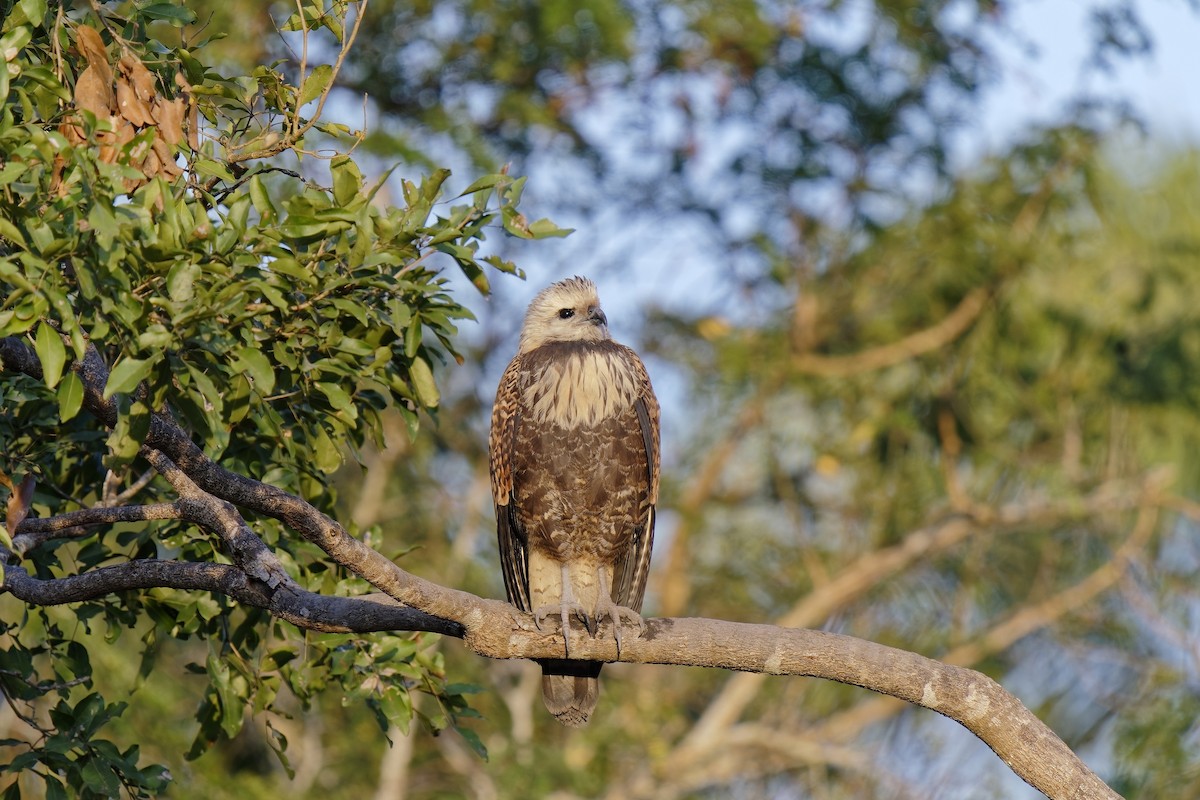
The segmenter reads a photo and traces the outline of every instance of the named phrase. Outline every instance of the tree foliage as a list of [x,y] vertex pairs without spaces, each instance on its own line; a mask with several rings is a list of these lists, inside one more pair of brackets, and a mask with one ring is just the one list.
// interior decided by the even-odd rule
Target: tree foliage
[[[138,457],[157,417],[178,422],[202,451],[226,468],[306,497],[315,507],[333,512],[336,495],[327,477],[367,443],[382,444],[381,414],[391,409],[416,430],[420,414],[440,404],[434,369],[455,358],[455,325],[470,313],[446,291],[443,258],[486,293],[485,263],[512,274],[512,264],[477,252],[488,227],[528,238],[559,233],[548,221],[527,223],[516,208],[524,181],[499,174],[479,178],[451,205],[445,198],[446,169],[400,183],[402,206],[378,202],[386,175],[368,183],[347,155],[328,156],[328,179],[307,178],[278,161],[281,152],[314,158],[310,143],[322,132],[353,143],[354,132],[317,120],[340,62],[298,68],[294,83],[272,66],[228,76],[200,60],[207,42],[179,35],[195,16],[184,6],[157,4],[74,10],[42,1],[14,3],[5,18],[2,41],[8,67],[0,94],[8,97],[0,117],[3,187],[0,191],[0,333],[13,347],[31,346],[39,363],[32,376],[6,372],[0,410],[0,479],[10,490],[4,544],[9,548],[22,519],[156,500],[170,493]],[[72,617],[110,640],[139,636],[145,649],[140,675],[150,672],[161,640],[199,638],[210,646],[198,669],[209,676],[191,756],[242,729],[244,708],[270,709],[283,688],[305,703],[330,684],[367,703],[384,723],[407,729],[411,717],[410,688],[436,693],[442,708],[422,715],[436,730],[465,708],[461,689],[447,688],[439,658],[420,637],[299,636],[252,609],[240,612],[225,600],[162,587],[83,604],[66,616],[44,609],[6,618],[4,696],[40,734],[29,741],[5,740],[17,753],[5,769],[40,775],[51,797],[67,786],[85,795],[144,794],[163,788],[162,768],[139,771],[137,749],[119,751],[96,732],[121,710],[93,692],[88,650],[61,628]],[[219,564],[229,555],[180,516],[168,514],[155,528],[121,526],[98,535],[76,529],[63,549],[46,548],[24,563],[40,581],[145,558]],[[314,592],[361,593],[362,585],[315,556],[320,553],[265,516],[252,524],[290,580]],[[358,24],[346,3],[301,6],[282,25],[303,49],[317,30],[349,48]],[[104,412],[82,413],[89,378],[102,375]],[[287,740],[277,735],[272,744],[282,755]],[[41,708],[58,696],[46,722]]]

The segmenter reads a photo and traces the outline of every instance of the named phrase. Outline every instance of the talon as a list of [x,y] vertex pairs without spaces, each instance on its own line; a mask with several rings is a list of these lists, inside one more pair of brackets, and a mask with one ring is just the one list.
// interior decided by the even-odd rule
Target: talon
[[535,624],[539,631],[544,630],[543,623],[549,616],[557,610],[554,606],[543,606],[534,610],[533,613]]
[[539,630],[544,630],[543,622],[552,616],[560,618],[561,629],[564,637],[564,647],[565,657],[570,658],[569,642],[570,620],[572,615],[577,616],[584,621],[585,627],[588,623],[586,611],[582,605],[569,599],[565,599],[559,604],[541,606],[533,610],[534,621]]
[[612,600],[605,568],[601,567],[598,571],[600,590],[596,608],[597,628],[600,620],[606,617],[611,621],[614,627],[614,637],[616,639],[618,659],[623,645],[621,629],[622,622],[626,620],[636,624],[639,629],[639,637],[644,628],[644,621],[638,612],[633,609],[619,605]]

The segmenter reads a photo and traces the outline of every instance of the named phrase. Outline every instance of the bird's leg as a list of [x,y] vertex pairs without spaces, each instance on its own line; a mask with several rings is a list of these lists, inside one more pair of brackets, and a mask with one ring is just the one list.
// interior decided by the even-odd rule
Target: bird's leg
[[535,624],[541,629],[543,621],[550,616],[556,614],[560,615],[564,640],[565,656],[570,659],[569,640],[570,624],[569,620],[572,613],[577,614],[587,628],[591,631],[586,609],[575,599],[571,584],[567,565],[561,565],[562,591],[559,605],[550,604],[541,606],[534,610]]
[[612,599],[608,577],[608,567],[602,565],[598,567],[597,572],[599,584],[599,592],[596,609],[597,627],[600,619],[607,617],[613,623],[619,659],[622,645],[621,630],[622,620],[627,620],[637,625],[640,631],[644,630],[644,621],[638,612],[630,608],[619,605]]

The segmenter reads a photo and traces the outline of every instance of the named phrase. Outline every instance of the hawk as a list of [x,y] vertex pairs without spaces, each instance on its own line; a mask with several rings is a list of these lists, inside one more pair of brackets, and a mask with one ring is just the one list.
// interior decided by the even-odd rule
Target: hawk
[[601,619],[613,622],[619,650],[621,620],[642,623],[640,615],[650,561],[659,484],[659,406],[643,363],[633,350],[612,340],[593,282],[578,276],[552,284],[535,296],[526,313],[516,354],[501,378],[493,411],[489,446],[491,482],[496,512],[499,549],[508,601],[533,615],[539,627],[550,615],[561,618],[566,659],[541,661],[546,709],[568,727],[584,725],[598,701],[600,662],[570,661],[569,621],[579,617],[594,637]]

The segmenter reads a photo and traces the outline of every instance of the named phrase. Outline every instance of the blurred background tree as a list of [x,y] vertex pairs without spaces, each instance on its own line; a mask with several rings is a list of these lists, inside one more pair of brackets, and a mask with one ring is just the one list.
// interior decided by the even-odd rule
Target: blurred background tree
[[[338,476],[344,518],[379,530],[405,567],[433,580],[501,598],[485,463],[486,420],[496,379],[513,350],[523,299],[552,279],[584,270],[599,282],[616,335],[644,352],[666,406],[665,500],[646,613],[766,621],[847,632],[982,670],[1018,694],[1108,781],[1129,798],[1200,794],[1195,576],[1200,565],[1196,406],[1200,360],[1200,156],[1139,140],[1118,102],[1079,94],[1058,123],[1029,130],[1005,150],[963,167],[953,153],[1001,73],[996,42],[1022,36],[1010,26],[1016,3],[879,0],[855,3],[506,1],[375,2],[329,105],[337,115],[367,122],[360,154],[414,175],[435,165],[530,174],[534,205],[580,230],[556,248],[556,264],[518,244],[489,243],[530,272],[529,292],[501,284],[461,344],[465,363],[444,373],[438,421],[410,439],[399,417],[384,417],[387,444]],[[195,762],[176,758],[196,733],[186,710],[196,699],[178,676],[191,653],[145,677],[117,732],[175,773],[175,796],[484,797],[1014,797],[1028,791],[979,743],[938,717],[842,685],[674,668],[610,666],[600,709],[586,730],[566,733],[541,712],[534,666],[484,662],[443,641],[448,674],[484,687],[474,699],[486,763],[454,735],[379,738],[365,709],[326,696],[292,719],[273,719],[293,743],[294,780],[273,761],[261,720]],[[294,43],[276,28],[287,9],[189,3],[229,64],[295,63]],[[1092,2],[1091,65],[1113,69],[1150,48],[1136,2]],[[132,666],[106,669],[115,686],[135,685]]]

